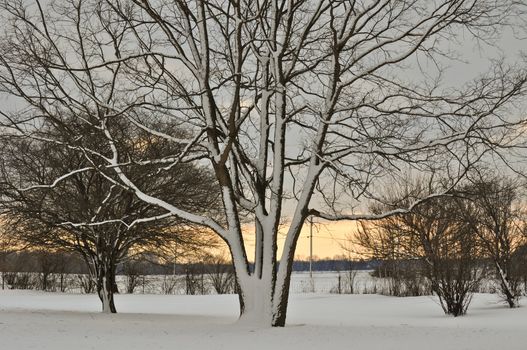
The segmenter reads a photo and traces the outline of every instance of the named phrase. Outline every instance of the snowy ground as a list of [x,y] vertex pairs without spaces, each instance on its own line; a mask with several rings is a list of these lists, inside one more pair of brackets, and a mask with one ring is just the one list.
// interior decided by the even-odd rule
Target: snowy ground
[[461,318],[444,317],[431,297],[400,298],[369,295],[296,294],[291,297],[288,326],[281,329],[253,329],[236,323],[237,301],[234,295],[181,296],[177,295],[118,295],[116,301],[120,313],[115,315],[98,314],[99,304],[95,296],[19,291],[0,291],[0,349],[109,349],[113,350],[124,349],[211,349],[248,350],[263,349],[401,349],[405,350],[422,349],[527,349],[527,307],[511,310],[498,303],[495,295],[480,294],[475,297],[468,316]]

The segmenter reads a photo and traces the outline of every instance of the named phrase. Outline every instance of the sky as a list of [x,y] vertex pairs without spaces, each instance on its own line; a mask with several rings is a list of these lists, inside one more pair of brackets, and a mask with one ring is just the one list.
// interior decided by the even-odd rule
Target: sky
[[[331,222],[314,219],[313,229],[313,254],[314,260],[319,259],[325,259],[347,254],[343,247],[349,247],[350,243],[349,239],[356,228],[356,222],[347,221]],[[307,219],[299,237],[295,256],[295,260],[309,260],[310,250],[310,225]],[[253,231],[249,225],[245,230],[244,238],[247,250],[249,260],[254,262],[254,240]],[[285,228],[280,231],[278,242],[278,258],[280,258],[282,251],[282,245],[285,239]]]
[[[320,259],[327,258],[332,258],[338,255],[343,255],[347,254],[343,247],[349,247],[350,243],[349,239],[355,230],[356,226],[355,222],[346,221],[334,222],[315,222],[313,226],[313,256]],[[305,224],[299,239],[296,254],[297,260],[308,260],[309,256],[309,245],[310,228],[309,222]]]

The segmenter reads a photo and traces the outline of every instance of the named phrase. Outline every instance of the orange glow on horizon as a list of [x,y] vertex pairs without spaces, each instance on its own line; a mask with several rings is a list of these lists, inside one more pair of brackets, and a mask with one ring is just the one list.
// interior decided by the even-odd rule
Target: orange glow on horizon
[[[342,246],[350,246],[348,238],[352,233],[356,231],[356,222],[352,221],[324,222],[320,223],[315,220],[313,227],[313,255],[315,259],[324,259],[347,254]],[[310,252],[310,222],[306,220],[297,243],[295,255],[295,259],[302,260],[308,260]],[[244,227],[244,238],[249,260],[254,262],[254,228],[249,224]],[[280,230],[278,241],[278,258],[281,257],[287,226]]]

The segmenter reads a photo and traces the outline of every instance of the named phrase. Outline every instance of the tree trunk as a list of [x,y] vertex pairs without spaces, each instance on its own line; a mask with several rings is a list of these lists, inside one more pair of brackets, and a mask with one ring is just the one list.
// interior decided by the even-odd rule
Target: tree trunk
[[236,278],[235,281],[236,289],[239,297],[240,313],[239,322],[245,325],[251,325],[259,327],[267,327],[274,326],[274,320],[276,312],[273,300],[275,290],[276,270],[276,263],[274,257],[271,259],[262,259],[262,266],[254,271],[250,271],[249,264],[245,257],[243,250],[239,249],[231,251],[233,254],[233,264]]
[[117,313],[116,308],[114,302],[114,296],[116,284],[115,281],[115,267],[112,263],[107,263],[99,262],[96,270],[97,272],[97,292],[102,304],[102,313]]
[[275,312],[273,306],[273,291],[269,284],[264,279],[258,278],[255,274],[246,275],[239,278],[239,290],[240,312],[239,322],[245,325],[249,325],[261,327],[275,326],[273,321]]
[[62,273],[60,275],[60,292],[65,292],[64,279],[65,275],[66,274]]
[[518,303],[517,301],[518,297],[509,282],[508,276],[501,266],[500,262],[495,261],[495,265],[497,270],[500,281],[501,290],[510,308],[518,307]]
[[292,263],[287,263],[286,270],[286,274],[280,278],[277,274],[276,268],[276,264],[269,260],[263,264],[261,271],[249,273],[246,268],[236,269],[236,276],[240,307],[240,323],[263,327],[281,327],[285,326],[291,273],[292,269]]
[[[275,288],[274,295],[275,302],[274,308],[273,327],[284,327],[286,322],[286,317],[288,304],[290,284],[292,271],[293,262],[292,256],[287,262],[287,266],[285,266],[285,275],[281,276],[278,276],[277,281]],[[291,256],[293,254],[291,251]]]

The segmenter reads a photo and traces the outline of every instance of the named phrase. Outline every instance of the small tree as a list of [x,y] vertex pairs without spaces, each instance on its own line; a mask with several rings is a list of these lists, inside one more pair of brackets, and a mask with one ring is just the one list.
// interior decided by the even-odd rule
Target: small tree
[[[161,215],[158,207],[137,199],[134,194],[125,188],[116,185],[107,177],[99,172],[82,156],[75,151],[37,140],[11,138],[2,141],[0,176],[2,183],[0,190],[6,211],[8,233],[33,247],[66,249],[81,255],[87,264],[90,276],[96,281],[96,289],[102,304],[103,312],[116,312],[113,294],[118,291],[115,280],[116,266],[127,259],[129,251],[150,246],[161,246],[164,241],[174,240],[180,234],[190,231],[188,223]],[[213,206],[218,197],[207,172],[191,166],[181,166],[174,168],[162,177],[152,180],[142,173],[136,173],[135,178],[158,194],[179,202],[184,206],[198,208],[204,211]],[[130,154],[165,154],[171,150],[166,144],[151,137],[142,137],[140,143],[128,145]],[[46,186],[38,186],[44,182],[51,183],[57,174],[69,172],[71,176],[66,181]],[[180,239],[182,243],[190,242],[194,245],[200,244],[195,235]],[[42,126],[50,134],[57,132],[56,126]],[[144,223],[135,219],[149,217]],[[47,289],[47,278],[42,281]],[[203,182],[198,189],[196,181]],[[102,224],[90,225],[94,222],[105,222]],[[78,166],[85,169],[77,173]]]
[[123,273],[126,279],[125,284],[125,289],[127,294],[133,294],[136,288],[140,285],[142,276],[146,274],[145,268],[143,263],[140,259],[134,258],[132,259],[128,259],[122,264],[123,268]]
[[[515,268],[515,275],[519,277],[522,281],[524,290],[523,293],[527,295],[527,245],[523,244],[516,249],[513,254],[513,265]],[[525,231],[524,236],[525,238]]]
[[37,288],[38,288],[44,291],[55,291],[55,278],[54,273],[57,269],[58,262],[54,253],[47,250],[39,250],[34,253],[36,260],[36,268],[38,275],[38,283]]
[[227,294],[234,293],[235,289],[235,275],[232,263],[224,254],[210,254],[204,260],[206,265],[207,275],[209,281],[214,290],[218,294]]
[[[2,209],[2,200],[0,200],[0,262],[1,284],[1,288],[5,290],[5,273],[8,272],[8,255],[21,247],[17,246],[19,242],[16,242],[13,237],[7,234],[6,226],[5,217],[1,215]],[[0,196],[1,199],[1,193]]]
[[526,242],[526,238],[523,234],[525,227],[523,202],[520,197],[519,186],[509,179],[503,178],[484,176],[478,173],[477,179],[465,189],[462,194],[467,199],[463,200],[463,207],[461,211],[464,219],[468,224],[474,235],[479,238],[484,255],[490,259],[494,268],[499,284],[499,290],[507,304],[512,308],[517,307],[522,294],[520,266],[515,264],[523,264],[522,260],[515,259],[515,252]]
[[445,313],[457,316],[465,314],[470,303],[473,294],[485,274],[485,269],[481,262],[481,252],[478,239],[471,231],[468,225],[464,220],[458,206],[460,204],[457,200],[450,197],[446,197],[432,200],[418,207],[415,216],[409,217],[404,220],[406,226],[418,236],[426,265],[427,275],[431,283],[431,287],[438,297]]
[[[376,277],[384,278],[388,283],[387,288],[379,290],[379,292],[395,296],[414,296],[426,294],[426,288],[423,282],[423,275],[425,275],[422,261],[416,259],[420,259],[419,250],[420,244],[416,236],[407,234],[398,225],[401,219],[401,215],[380,221],[366,222],[362,222],[359,227],[356,235],[352,235],[349,240],[352,244],[347,247],[348,251],[355,248],[354,244],[361,248],[359,250],[363,256],[380,262],[372,274]],[[381,209],[377,207],[372,209],[375,211]]]
[[343,243],[339,242],[340,245],[345,254],[341,255],[337,255],[333,258],[338,262],[345,262],[341,269],[344,271],[340,271],[340,263],[338,270],[339,283],[342,274],[344,277],[344,288],[341,288],[340,293],[354,294],[356,292],[355,287],[356,278],[358,273],[357,267],[360,262],[356,260],[359,256],[355,251],[351,242]]
[[[470,303],[472,294],[484,275],[480,261],[480,253],[478,247],[478,241],[471,231],[460,213],[459,202],[451,197],[433,198],[415,207],[412,213],[391,217],[378,222],[363,224],[357,239],[358,243],[368,251],[375,258],[390,262],[396,266],[394,274],[399,275],[399,269],[410,261],[420,260],[417,270],[410,271],[414,279],[422,273],[428,278],[432,291],[437,295],[444,312],[456,316],[465,314]],[[403,190],[403,194],[392,194],[388,202],[397,203],[408,198],[422,190],[418,186],[411,191],[407,188]],[[374,208],[376,212],[387,208]],[[398,256],[392,255],[395,250]]]

